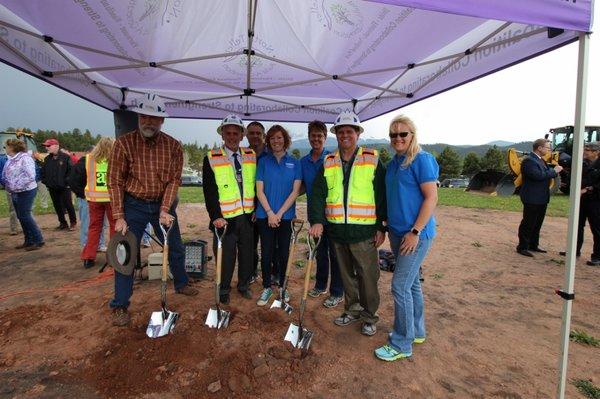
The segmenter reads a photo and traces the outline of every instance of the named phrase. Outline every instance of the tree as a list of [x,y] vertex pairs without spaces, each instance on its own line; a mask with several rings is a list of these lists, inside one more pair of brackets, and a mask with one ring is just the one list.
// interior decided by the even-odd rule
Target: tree
[[459,154],[448,146],[446,146],[437,158],[438,163],[440,168],[440,179],[457,176],[461,174],[461,160]]
[[392,157],[391,157],[389,152],[387,148],[383,146],[379,148],[379,159],[384,166],[388,164]]
[[508,172],[508,167],[506,157],[504,153],[495,145],[494,145],[486,152],[482,159],[481,164],[483,170],[488,170],[486,169]]
[[301,158],[301,154],[299,149],[293,149],[292,152],[292,156],[297,159],[300,159]]
[[465,157],[463,161],[463,165],[462,174],[467,176],[471,176],[477,173],[482,169],[481,164],[481,160],[478,155],[474,152],[469,152]]

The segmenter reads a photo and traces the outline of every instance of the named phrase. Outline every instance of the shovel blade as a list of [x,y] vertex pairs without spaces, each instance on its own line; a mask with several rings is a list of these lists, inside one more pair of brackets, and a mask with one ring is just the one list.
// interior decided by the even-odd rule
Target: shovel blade
[[294,308],[287,303],[284,303],[282,307],[282,302],[279,300],[274,300],[270,308],[273,309],[273,308],[277,308],[281,309],[287,313],[287,314],[291,314]]
[[230,317],[230,312],[228,311],[215,309],[211,308],[207,316],[205,324],[210,328],[216,328],[218,329],[227,327],[229,323]]
[[179,317],[179,314],[171,311],[166,311],[166,318],[162,311],[158,311],[152,313],[146,332],[147,336],[151,338],[158,338],[167,335],[172,332]]
[[301,328],[295,325],[296,324],[291,323],[287,331],[284,341],[289,341],[294,348],[299,348],[304,351],[308,351],[314,333],[304,328],[300,329]]

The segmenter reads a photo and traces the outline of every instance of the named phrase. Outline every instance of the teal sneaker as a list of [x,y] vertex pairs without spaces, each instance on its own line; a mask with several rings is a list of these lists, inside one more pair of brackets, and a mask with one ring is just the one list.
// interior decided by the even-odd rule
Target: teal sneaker
[[426,338],[427,337],[415,337],[413,341],[414,344],[423,344],[425,342]]
[[265,288],[261,294],[257,302],[258,307],[259,306],[265,306],[273,295],[273,292],[271,288]]
[[373,352],[378,359],[390,362],[405,358],[408,358],[412,356],[412,353],[403,353],[398,351],[389,345],[385,345],[378,348]]
[[287,303],[289,303],[290,299],[290,296],[288,290],[285,290],[284,293],[284,301]]

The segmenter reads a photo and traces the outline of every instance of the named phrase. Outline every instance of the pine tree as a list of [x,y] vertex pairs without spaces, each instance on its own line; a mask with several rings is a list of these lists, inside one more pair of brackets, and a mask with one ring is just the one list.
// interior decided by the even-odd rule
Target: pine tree
[[448,146],[447,145],[437,158],[438,163],[440,168],[440,179],[451,177],[459,176],[462,170],[461,165],[461,160],[459,154]]
[[472,176],[477,173],[482,169],[481,160],[478,155],[474,152],[469,152],[465,157],[463,161],[463,165],[462,174],[468,176]]

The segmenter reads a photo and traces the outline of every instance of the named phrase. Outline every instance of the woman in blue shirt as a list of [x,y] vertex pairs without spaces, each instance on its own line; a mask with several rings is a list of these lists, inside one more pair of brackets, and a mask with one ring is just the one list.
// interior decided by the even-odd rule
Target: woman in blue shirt
[[[259,201],[256,213],[257,221],[261,244],[261,263],[263,287],[263,291],[256,305],[265,306],[273,294],[271,287],[271,264],[275,252],[279,258],[275,263],[280,265],[279,270],[279,285],[282,287],[287,265],[291,235],[291,222],[295,217],[295,201],[299,194],[302,178],[300,162],[286,153],[291,143],[291,138],[286,129],[279,125],[273,125],[267,132],[266,142],[269,152],[258,161],[256,177],[256,194]],[[289,294],[285,292],[285,301],[289,300]]]
[[392,291],[394,298],[394,327],[387,344],[375,349],[375,354],[380,360],[391,361],[412,356],[412,343],[423,343],[425,339],[424,306],[419,277],[419,269],[432,243],[435,233],[435,221],[433,215],[437,202],[437,181],[439,173],[439,167],[434,157],[421,149],[418,143],[415,124],[408,118],[401,115],[392,120],[389,131],[391,146],[397,153],[387,167],[386,178],[386,188],[389,237],[393,253],[396,257],[396,264],[392,281]]

